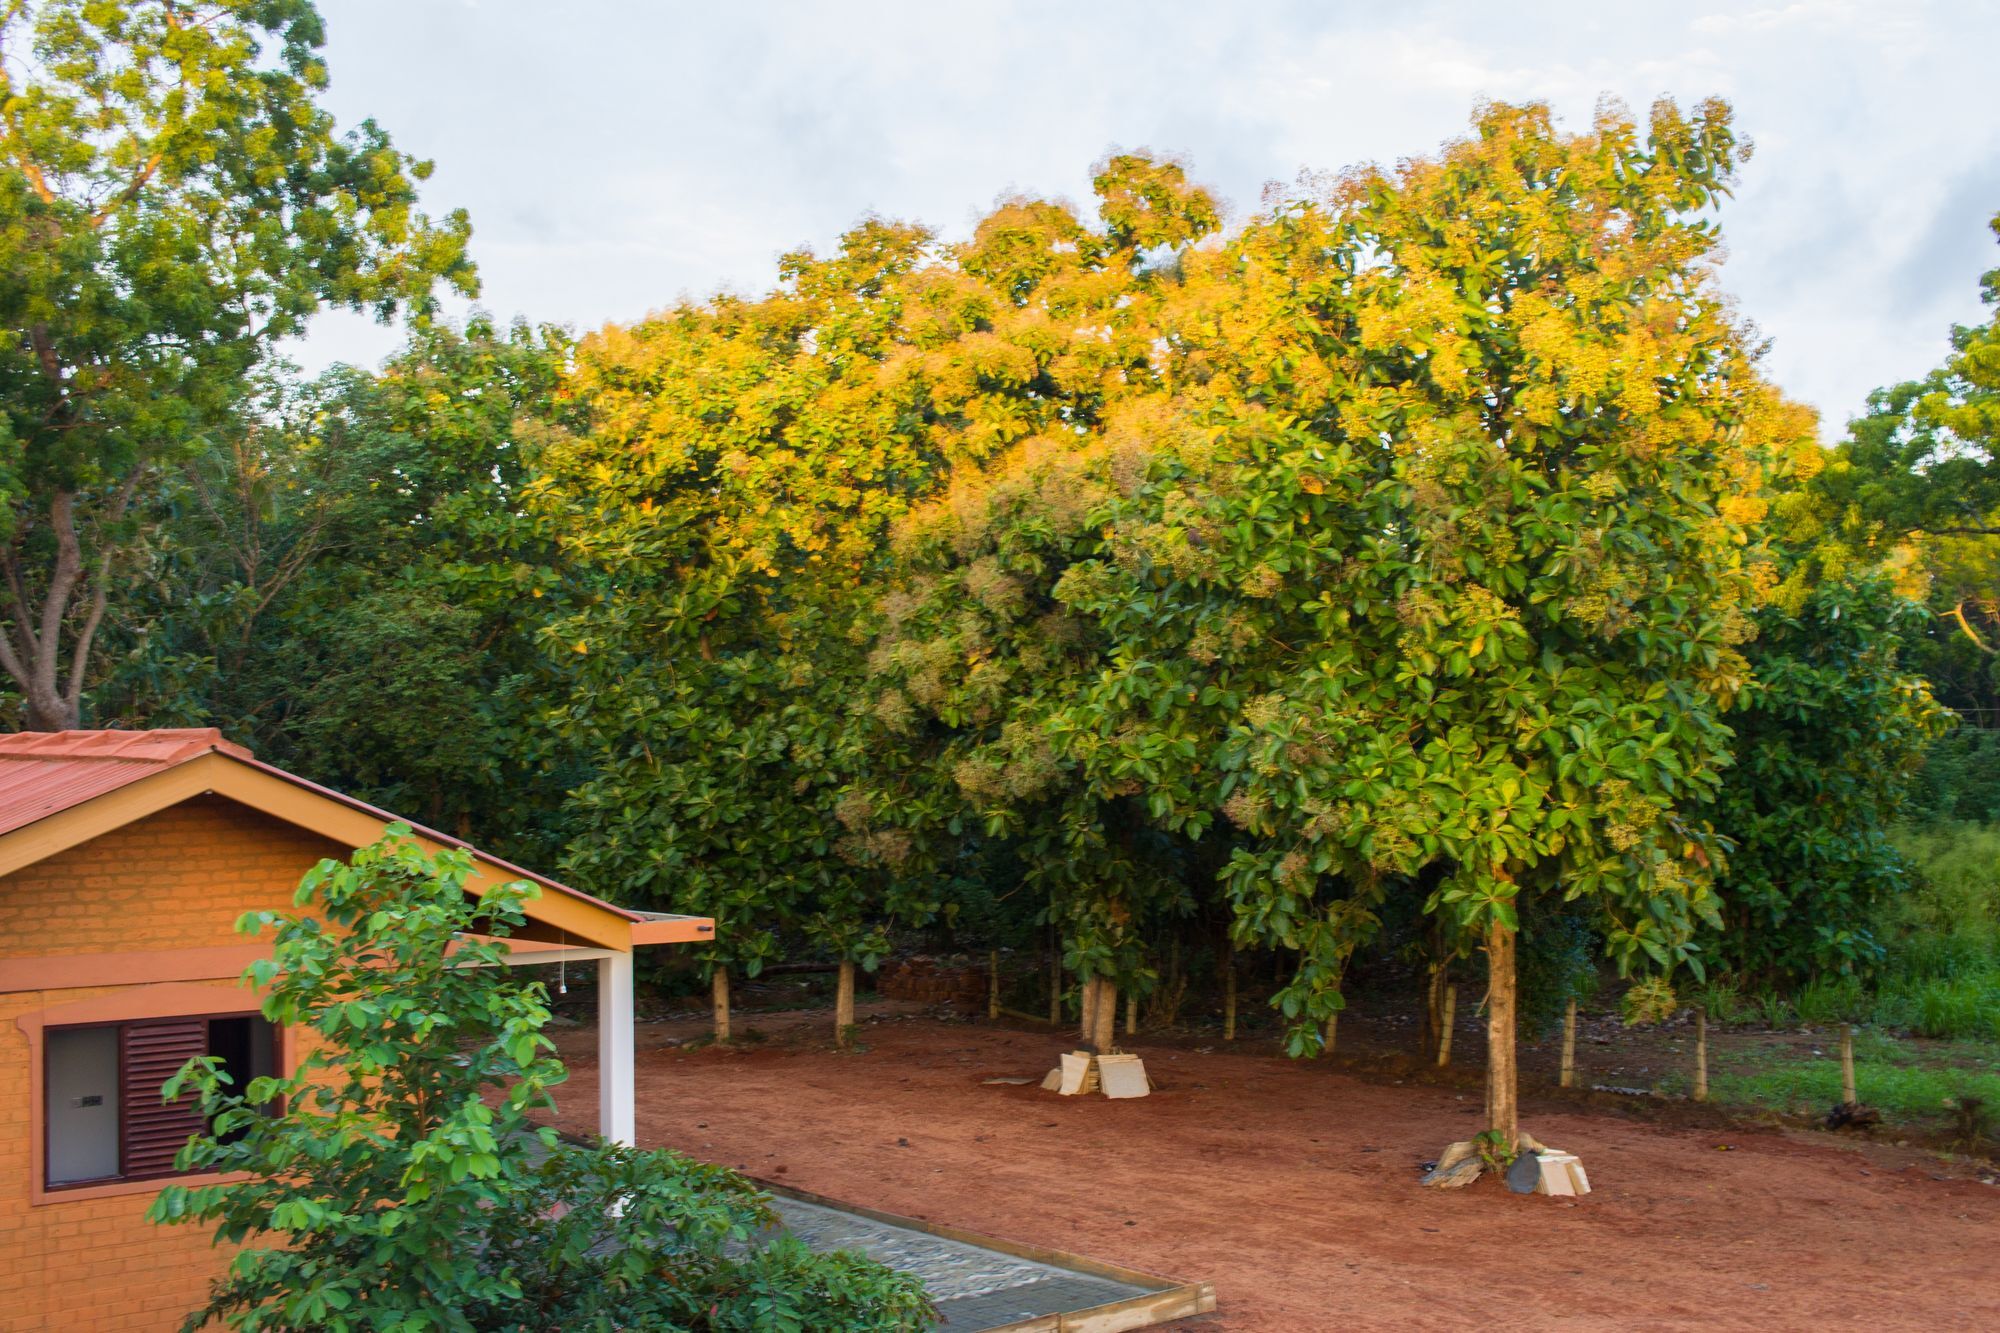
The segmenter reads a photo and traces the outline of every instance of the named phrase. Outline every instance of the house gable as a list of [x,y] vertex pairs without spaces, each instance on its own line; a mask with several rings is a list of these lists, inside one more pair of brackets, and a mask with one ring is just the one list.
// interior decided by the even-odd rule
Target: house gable
[[202,794],[125,823],[0,877],[0,959],[48,958],[69,955],[222,949],[251,943],[233,928],[240,915],[248,911],[290,909],[301,877],[323,857],[345,857],[350,850],[334,840],[217,795]]

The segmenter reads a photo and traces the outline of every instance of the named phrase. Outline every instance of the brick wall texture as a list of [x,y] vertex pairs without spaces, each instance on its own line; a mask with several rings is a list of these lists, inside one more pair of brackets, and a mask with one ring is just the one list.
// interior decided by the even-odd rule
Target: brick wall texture
[[[302,874],[323,857],[348,852],[332,842],[218,797],[200,797],[126,826],[0,879],[0,957],[202,948],[250,943],[233,925],[245,910],[288,908]],[[43,1148],[32,1132],[29,1042],[17,1019],[84,999],[140,989],[112,987],[0,994],[0,1264],[0,1330],[171,1330],[199,1303],[227,1260],[202,1226],[156,1227],[144,1219],[151,1192],[34,1204],[30,1185]],[[220,1010],[254,1007],[245,991],[227,985],[218,988]]]

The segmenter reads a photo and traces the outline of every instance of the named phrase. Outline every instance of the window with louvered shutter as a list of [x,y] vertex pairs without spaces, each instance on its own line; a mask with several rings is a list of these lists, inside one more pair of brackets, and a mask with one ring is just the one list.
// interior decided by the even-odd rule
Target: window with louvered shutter
[[205,1130],[205,1122],[192,1095],[171,1103],[162,1103],[160,1087],[190,1059],[208,1052],[208,1021],[201,1017],[128,1024],[122,1029],[121,1070],[122,1176],[128,1179],[173,1174],[175,1158],[190,1137]]
[[[193,1057],[204,1055],[214,1058],[239,1092],[254,1078],[284,1072],[283,1045],[280,1030],[255,1012],[214,1014],[51,1029],[44,1051],[45,1129],[41,1168],[48,1189],[79,1188],[121,1180],[156,1179],[177,1174],[173,1162],[189,1138],[208,1129],[191,1096],[163,1104],[160,1088]],[[265,1114],[282,1114],[283,1102],[275,1099],[263,1105]]]

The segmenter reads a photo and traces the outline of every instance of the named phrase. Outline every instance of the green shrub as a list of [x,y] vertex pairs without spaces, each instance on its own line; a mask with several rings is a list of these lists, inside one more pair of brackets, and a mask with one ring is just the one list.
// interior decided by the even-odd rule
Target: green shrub
[[1858,1019],[1865,1011],[1866,1003],[1860,978],[1849,976],[1814,977],[1796,995],[1793,1005],[1800,1020],[1807,1024],[1823,1026]]
[[2000,826],[1951,823],[1900,829],[1895,841],[1913,870],[1910,890],[1893,896],[1879,914],[1879,926],[1891,951],[1891,966],[1920,975],[1947,975],[1973,965],[1983,971],[2000,964]]
[[1795,1020],[1795,1015],[1789,1000],[1785,996],[1774,990],[1766,989],[1758,993],[1753,1002],[1758,1017],[1769,1028],[1776,1029],[1791,1026]]
[[1744,1021],[1750,1015],[1750,1007],[1743,995],[1739,984],[1733,977],[1710,977],[1694,991],[1693,998],[1705,1011],[1711,1023],[1728,1026]]
[[566,1143],[529,1119],[566,1075],[543,1029],[549,1018],[544,989],[506,966],[504,938],[526,920],[520,905],[539,890],[520,881],[468,898],[471,854],[454,849],[429,859],[396,824],[381,843],[357,851],[349,864],[323,860],[303,881],[297,901],[312,912],[248,914],[245,930],[274,929],[273,953],[246,974],[267,989],[262,1011],[272,1022],[315,1033],[294,1072],[237,1084],[208,1057],[190,1061],[162,1092],[194,1094],[210,1130],[191,1139],[176,1164],[240,1178],[162,1190],[148,1214],[159,1223],[210,1223],[219,1239],[245,1243],[184,1329],[438,1330],[442,1333],[527,1333],[527,1329],[674,1329],[697,1333],[913,1333],[934,1318],[920,1281],[852,1254],[816,1254],[787,1242],[757,1243],[776,1220],[763,1195],[743,1176],[666,1151]]
[[2000,824],[2000,730],[1963,726],[1929,744],[1922,769],[1917,776],[1911,802],[1911,817],[1925,824],[1951,822]]

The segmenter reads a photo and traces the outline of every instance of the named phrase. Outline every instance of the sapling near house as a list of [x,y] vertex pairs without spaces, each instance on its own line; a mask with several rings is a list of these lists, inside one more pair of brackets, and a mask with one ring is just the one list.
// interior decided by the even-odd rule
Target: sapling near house
[[532,1119],[567,1075],[543,1029],[550,1017],[545,989],[506,967],[507,936],[525,920],[520,904],[540,891],[521,881],[467,897],[471,854],[450,850],[430,858],[398,827],[345,862],[323,860],[300,884],[297,911],[249,913],[240,926],[273,937],[272,952],[245,975],[264,991],[263,1014],[273,1023],[312,1034],[292,1071],[235,1085],[212,1058],[192,1060],[164,1087],[165,1096],[194,1095],[210,1128],[180,1152],[181,1170],[242,1174],[239,1180],[165,1187],[149,1212],[157,1223],[210,1223],[218,1240],[244,1247],[184,1328],[349,1330],[401,1328],[475,1331],[603,1328],[913,1330],[930,1326],[931,1309],[918,1281],[850,1254],[815,1254],[791,1239],[751,1243],[775,1218],[754,1185],[732,1172],[662,1150],[568,1143]]

